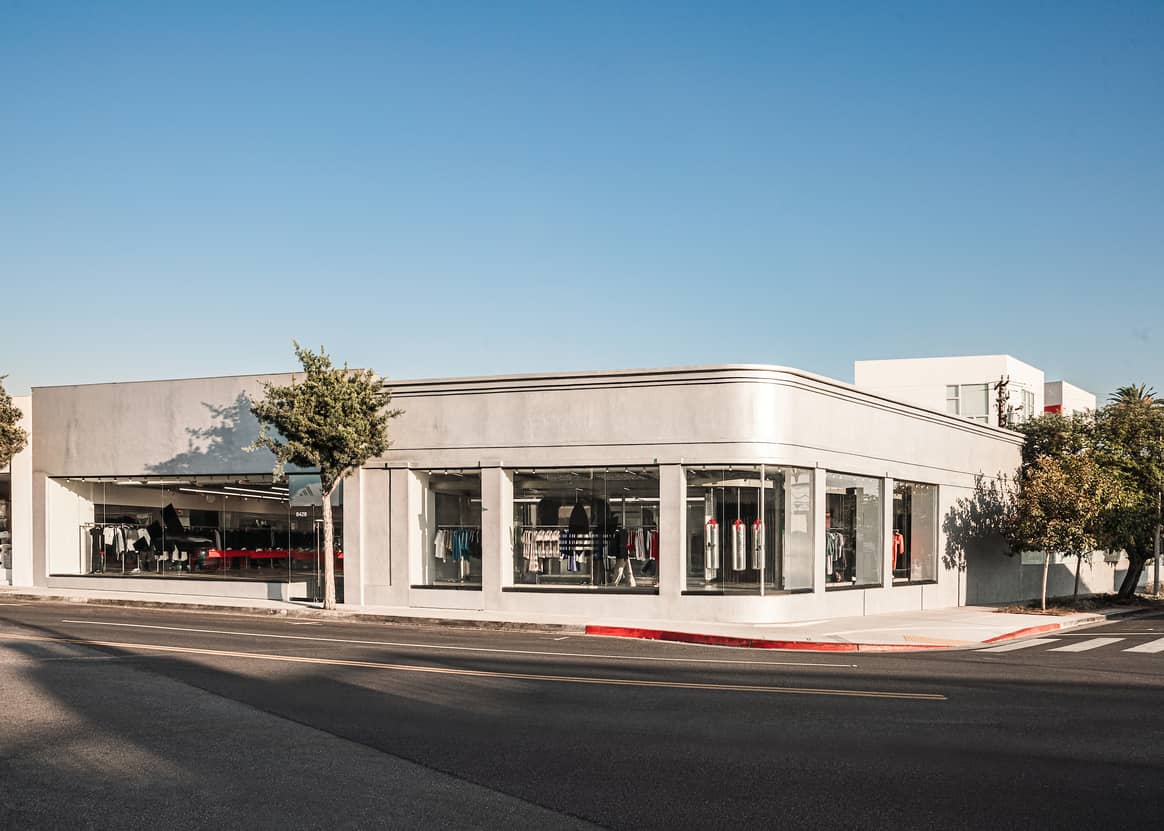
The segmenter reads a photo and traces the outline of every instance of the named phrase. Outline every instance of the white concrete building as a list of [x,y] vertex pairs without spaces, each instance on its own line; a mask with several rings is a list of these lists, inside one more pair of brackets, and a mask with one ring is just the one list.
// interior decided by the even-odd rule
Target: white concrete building
[[1095,408],[1095,396],[1063,381],[1045,382],[1044,371],[1008,355],[988,355],[855,361],[854,366],[854,384],[859,388],[981,423],[998,427],[997,386],[1001,379],[1008,379],[1008,408],[1012,413],[1012,425],[1046,412],[1072,412]]
[[[492,610],[513,616],[548,612],[618,619],[776,621],[943,607],[1019,596],[1022,562],[997,550],[983,551],[964,568],[946,556],[945,519],[979,476],[993,477],[1018,468],[1021,435],[793,369],[754,365],[394,381],[394,403],[406,412],[391,424],[393,448],[346,479],[337,514],[345,606]],[[246,402],[261,393],[263,377],[238,377],[36,388],[24,410],[31,417],[32,449],[12,470],[16,536],[11,581],[54,589],[101,588],[129,593],[278,598],[315,597],[318,590],[318,478],[301,471],[275,483],[270,453],[245,451],[259,428]],[[1092,582],[1110,591],[1110,568]]]
[[1063,381],[1046,382],[1044,401],[1044,412],[1068,415],[1096,410],[1097,400],[1094,394]]

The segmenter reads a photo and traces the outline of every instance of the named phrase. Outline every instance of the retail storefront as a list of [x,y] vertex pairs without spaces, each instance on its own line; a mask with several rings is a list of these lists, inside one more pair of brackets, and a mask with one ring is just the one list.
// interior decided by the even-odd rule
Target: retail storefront
[[[393,449],[347,479],[338,511],[344,605],[543,612],[623,618],[767,621],[951,606],[965,602],[964,573],[944,564],[941,518],[981,475],[992,476],[1018,467],[1018,435],[865,393],[829,379],[775,366],[732,366],[394,382],[394,402],[406,412],[391,424]],[[245,450],[258,432],[246,396],[261,394],[261,377],[235,377],[45,388],[33,392],[33,583],[50,587],[102,586],[125,592],[308,598],[318,594],[318,482],[306,471],[275,482],[270,454]]]

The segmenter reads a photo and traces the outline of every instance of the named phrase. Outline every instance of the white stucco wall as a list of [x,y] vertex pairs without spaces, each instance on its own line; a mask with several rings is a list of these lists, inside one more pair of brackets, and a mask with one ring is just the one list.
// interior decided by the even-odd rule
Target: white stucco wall
[[[966,601],[966,574],[941,565],[937,583],[829,591],[824,586],[823,495],[826,469],[880,478],[888,512],[894,479],[938,484],[941,514],[972,488],[975,476],[1013,470],[1018,465],[1020,437],[793,369],[753,365],[733,366],[400,381],[393,384],[394,403],[406,412],[391,424],[393,447],[385,458],[372,461],[345,483],[345,600],[351,606],[397,605],[590,615],[596,618],[633,618],[772,621],[950,606]],[[258,433],[245,399],[260,393],[262,376],[35,389],[32,502],[36,511],[31,572],[37,580],[78,566],[77,528],[93,501],[64,480],[73,477],[269,473],[271,456],[242,452]],[[634,466],[659,466],[662,557],[657,596],[517,590],[512,584],[512,473],[515,468]],[[787,464],[811,470],[816,506],[813,545],[814,588],[806,593],[765,596],[685,596],[686,465]],[[431,531],[426,469],[481,468],[484,563],[482,591],[459,591],[418,588],[421,558]],[[183,589],[177,579],[166,584],[168,591],[207,592],[205,584]],[[886,580],[891,567],[889,534],[883,541]],[[285,383],[290,376],[264,376]]]
[[[392,426],[394,445],[389,456],[369,464],[358,476],[363,493],[377,493],[376,499],[347,500],[346,529],[361,539],[345,538],[345,557],[356,548],[364,570],[372,563],[392,563],[397,574],[412,562],[414,575],[364,586],[363,602],[435,607],[588,614],[604,617],[787,621],[807,616],[859,614],[956,605],[965,597],[964,574],[940,565],[938,583],[826,592],[823,582],[823,509],[818,505],[813,592],[765,597],[683,595],[685,464],[783,464],[815,469],[816,491],[822,504],[825,469],[881,477],[888,496],[895,478],[938,484],[942,512],[971,490],[976,474],[992,475],[1018,467],[1020,436],[885,399],[832,380],[789,369],[754,366],[394,382],[394,403],[406,411]],[[493,590],[487,584],[480,593],[411,587],[422,551],[426,468],[482,467],[486,560],[501,567],[495,582],[506,589],[513,557],[507,542],[512,507],[496,477],[519,467],[660,465],[660,521],[664,551],[658,596]],[[354,523],[351,511],[382,512],[387,490],[391,531],[383,534],[380,518],[366,515]],[[884,574],[890,573],[890,542],[886,534]]]
[[1078,412],[1095,411],[1097,404],[1097,400],[1094,394],[1068,383],[1064,381],[1053,381],[1045,383],[1045,396],[1044,407],[1060,407],[1062,414],[1067,415]]
[[248,408],[248,398],[261,398],[263,381],[285,385],[294,375],[279,375],[226,377],[33,388],[33,397],[37,405],[33,417],[34,469],[52,476],[196,475],[218,473],[263,474],[271,472],[274,460],[268,451],[248,453],[243,449],[258,436],[258,424]]
[[[1010,377],[1010,405],[1022,406],[1022,389],[1034,393],[1034,415],[1043,413],[1045,380],[1043,371],[1008,355],[984,355],[907,359],[863,360],[854,362],[854,383],[857,387],[941,412],[946,412],[946,385],[996,384],[1003,375]],[[990,397],[990,424],[997,425],[998,421],[995,405],[995,394],[992,390]]]

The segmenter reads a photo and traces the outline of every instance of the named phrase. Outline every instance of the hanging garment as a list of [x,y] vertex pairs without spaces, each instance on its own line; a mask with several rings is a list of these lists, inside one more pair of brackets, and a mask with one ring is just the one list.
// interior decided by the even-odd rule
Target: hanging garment
[[659,532],[656,528],[649,531],[647,543],[647,555],[651,560],[659,560]]
[[645,535],[643,529],[639,528],[634,531],[633,536],[633,557],[637,560],[644,560],[646,557],[646,544]]
[[713,517],[707,520],[705,527],[705,569],[710,570],[714,570],[720,568],[720,546],[718,522]]
[[893,535],[893,546],[894,564],[893,568],[896,570],[904,568],[903,558],[905,554],[905,543],[903,534],[898,530],[894,530]]
[[736,571],[741,571],[747,569],[747,525],[742,519],[736,519],[732,525],[732,568]]
[[763,567],[765,556],[765,541],[764,524],[760,519],[756,519],[752,525],[751,567],[758,570]]
[[436,559],[441,560],[445,559],[444,545],[446,533],[446,530],[437,530],[434,541],[434,552]]

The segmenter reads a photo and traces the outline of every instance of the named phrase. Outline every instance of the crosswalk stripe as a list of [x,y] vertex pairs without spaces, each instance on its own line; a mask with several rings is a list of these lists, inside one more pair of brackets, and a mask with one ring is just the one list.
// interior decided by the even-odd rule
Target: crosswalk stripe
[[1067,645],[1053,648],[1047,651],[1083,652],[1105,646],[1122,641],[1125,638],[1117,637],[1096,637],[1084,641],[1071,643]]
[[1143,653],[1153,653],[1164,652],[1164,638],[1160,638],[1123,650],[1124,652]]
[[987,648],[980,651],[989,652],[1004,652],[1018,650],[1044,644],[1057,642],[1057,640],[1052,638],[1036,638],[1029,640],[1012,642],[997,646]]

